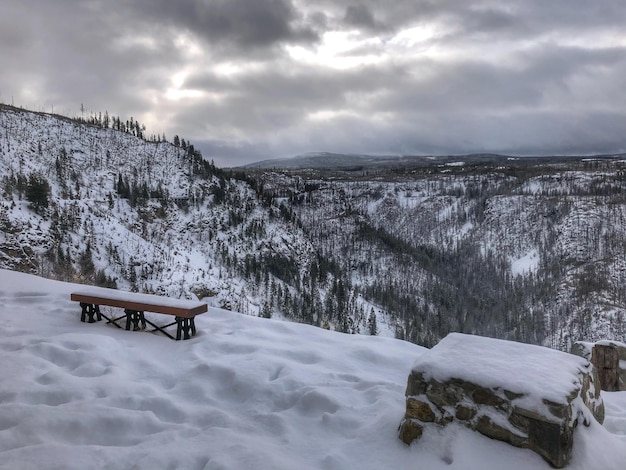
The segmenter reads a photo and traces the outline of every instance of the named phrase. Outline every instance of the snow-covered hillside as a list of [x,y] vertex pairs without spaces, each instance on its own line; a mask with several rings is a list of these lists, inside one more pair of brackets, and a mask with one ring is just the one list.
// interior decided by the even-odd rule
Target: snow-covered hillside
[[125,289],[167,294],[177,297],[207,297],[212,304],[256,315],[267,305],[264,315],[290,315],[284,301],[279,306],[268,302],[278,288],[284,298],[288,290],[294,301],[302,301],[293,287],[315,260],[315,250],[301,229],[285,220],[278,210],[260,199],[250,182],[228,176],[202,158],[192,145],[178,146],[162,141],[148,141],[126,132],[49,115],[2,107],[0,113],[0,168],[3,199],[0,203],[0,267],[41,274],[47,277],[116,286]]
[[284,195],[309,235],[326,254],[335,253],[344,269],[351,273],[352,284],[370,300],[382,306],[392,314],[399,335],[429,346],[451,330],[519,340],[567,350],[578,339],[624,339],[626,306],[626,220],[625,179],[626,161],[617,158],[534,164],[512,162],[507,166],[441,167],[371,176],[334,174],[299,177],[267,172],[259,176],[267,186]]
[[[250,317],[213,308],[196,319],[199,334],[191,340],[175,342],[154,333],[125,331],[100,323],[80,323],[80,307],[69,299],[69,293],[80,286],[0,269],[0,352],[2,356],[0,380],[0,469],[45,469],[82,470],[107,468],[264,469],[378,469],[386,468],[546,470],[550,467],[538,455],[491,440],[463,428],[450,425],[443,430],[426,433],[422,439],[408,448],[397,438],[397,427],[404,413],[406,380],[413,363],[425,349],[394,339],[345,335],[309,326]],[[626,459],[626,399],[624,392],[602,393],[608,410],[605,425],[580,426],[575,433],[574,454],[569,470],[621,470]]]
[[0,267],[37,274],[53,278],[187,298],[204,297],[211,305],[266,317],[283,318],[345,332],[397,337],[430,347],[452,330],[567,349],[576,340],[624,339],[626,332],[626,257],[626,165],[622,158],[541,160],[476,157],[466,162],[429,160],[427,166],[325,172],[225,171],[212,165],[182,138],[144,140],[136,127],[114,129],[97,119],[85,122],[0,106]]

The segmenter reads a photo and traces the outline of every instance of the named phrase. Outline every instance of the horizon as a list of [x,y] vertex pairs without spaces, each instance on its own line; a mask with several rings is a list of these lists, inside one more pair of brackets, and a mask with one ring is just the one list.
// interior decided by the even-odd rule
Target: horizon
[[[260,160],[256,160],[243,164],[230,166],[220,165],[218,161],[215,162],[218,167],[227,168],[243,168],[265,163],[287,161],[291,161],[308,158],[339,157],[371,158],[386,159],[421,158],[458,158],[482,156],[488,156],[525,159],[558,158],[613,158],[622,156],[625,152],[614,152],[577,154],[573,153],[567,154],[509,154],[489,152],[481,152],[445,154],[400,154],[336,152],[332,151],[310,151],[299,154],[277,157],[272,157]],[[20,105],[4,103],[0,99],[0,107],[6,107],[17,111],[28,112],[81,122],[86,125],[94,125],[87,122],[88,118],[52,110],[51,111],[30,109]],[[154,134],[151,129],[146,129],[146,138],[151,135],[160,138],[160,134]],[[90,117],[96,117],[101,111],[90,111]],[[174,137],[166,135],[166,142],[171,144]],[[175,134],[178,138],[187,139],[184,135]],[[203,154],[203,158],[207,161],[212,159]],[[194,141],[189,141],[190,144],[196,145]],[[124,121],[124,116],[117,116]]]

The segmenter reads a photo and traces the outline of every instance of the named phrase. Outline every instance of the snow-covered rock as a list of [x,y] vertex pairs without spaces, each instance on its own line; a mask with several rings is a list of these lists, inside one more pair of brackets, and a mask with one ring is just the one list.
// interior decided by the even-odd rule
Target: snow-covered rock
[[599,383],[590,362],[577,356],[537,346],[469,335],[454,333],[449,335],[433,348],[418,358],[409,376],[406,394],[406,413],[400,427],[400,438],[407,444],[421,437],[425,427],[431,425],[445,425],[453,421],[460,422],[488,437],[507,442],[515,446],[532,449],[557,468],[565,466],[571,459],[575,428],[580,424],[588,426],[596,419],[601,423],[604,418],[604,405],[600,395]]

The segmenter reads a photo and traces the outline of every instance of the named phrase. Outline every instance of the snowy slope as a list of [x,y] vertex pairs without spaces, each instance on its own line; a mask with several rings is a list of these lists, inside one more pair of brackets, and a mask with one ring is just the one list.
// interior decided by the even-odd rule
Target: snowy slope
[[[0,259],[0,267],[39,274],[47,277],[93,284],[96,273],[114,280],[118,287],[144,292],[167,294],[178,298],[211,297],[210,303],[255,315],[260,312],[264,296],[258,279],[251,283],[244,270],[244,260],[266,256],[281,256],[293,263],[296,271],[304,271],[311,261],[313,248],[300,229],[273,215],[246,181],[222,177],[222,172],[203,162],[203,167],[192,152],[165,142],[146,141],[131,134],[45,114],[0,107]],[[43,177],[49,186],[48,207],[37,212],[29,203],[23,187],[32,175]],[[117,186],[120,176],[126,186],[145,187],[151,197],[135,200],[121,194]],[[85,270],[81,258],[94,263],[90,270]]]
[[[408,448],[397,437],[397,427],[404,412],[404,389],[411,366],[425,349],[409,343],[390,339],[340,334],[309,326],[250,317],[213,308],[196,319],[199,333],[193,340],[176,342],[150,333],[128,332],[107,325],[80,323],[78,306],[69,300],[70,291],[81,287],[0,269],[0,469],[184,468],[189,469],[413,469],[549,469],[548,464],[530,451],[516,449],[455,426],[425,435],[421,441]],[[603,394],[607,407],[606,428],[598,424],[577,429],[571,470],[620,470],[626,460],[626,394]]]

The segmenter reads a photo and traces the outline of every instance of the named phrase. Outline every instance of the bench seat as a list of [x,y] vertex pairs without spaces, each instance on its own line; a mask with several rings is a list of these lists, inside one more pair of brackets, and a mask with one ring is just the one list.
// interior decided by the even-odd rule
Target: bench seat
[[[79,302],[82,308],[81,321],[92,323],[98,321],[103,317],[118,327],[122,328],[116,321],[126,318],[126,330],[130,330],[132,323],[135,330],[146,327],[146,323],[151,325],[172,339],[187,339],[196,334],[194,316],[207,312],[208,308],[206,303],[181,299],[174,299],[157,295],[134,293],[99,287],[91,287],[74,291],[70,296],[70,300]],[[156,325],[145,318],[144,312],[150,312],[175,316],[175,321],[167,325]],[[104,305],[124,309],[125,315],[118,318],[110,318],[100,312],[100,307]],[[164,330],[165,328],[177,324],[177,334],[175,338]]]

